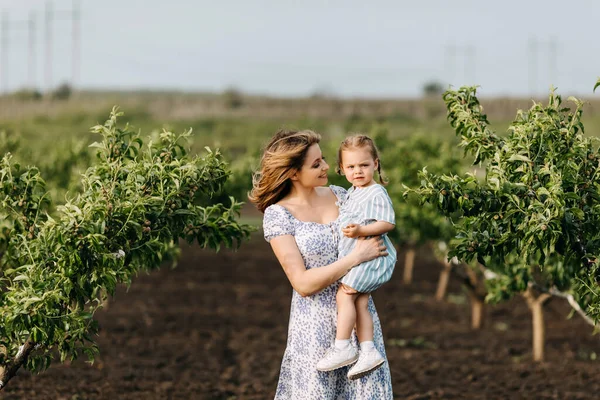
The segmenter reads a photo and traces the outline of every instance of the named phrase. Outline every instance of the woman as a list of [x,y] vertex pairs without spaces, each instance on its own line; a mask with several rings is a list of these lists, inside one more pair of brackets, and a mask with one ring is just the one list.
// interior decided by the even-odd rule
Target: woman
[[[271,140],[263,153],[260,172],[254,176],[253,189],[249,198],[264,214],[263,224],[265,239],[269,241],[294,290],[291,306],[287,346],[283,359],[275,398],[279,400],[392,399],[391,378],[388,363],[366,377],[351,381],[347,378],[348,366],[329,372],[317,371],[316,364],[334,343],[336,330],[336,294],[340,278],[356,265],[387,254],[381,238],[360,239],[351,253],[342,258],[337,259],[338,231],[337,223],[338,211],[337,202],[344,200],[346,192],[343,188],[335,186],[325,187],[329,166],[322,155],[319,145],[320,136],[312,131],[287,132],[281,130]],[[369,298],[369,309],[374,321],[374,345],[384,357],[385,352],[379,319],[373,301]],[[356,336],[353,332],[352,343],[357,346]]]

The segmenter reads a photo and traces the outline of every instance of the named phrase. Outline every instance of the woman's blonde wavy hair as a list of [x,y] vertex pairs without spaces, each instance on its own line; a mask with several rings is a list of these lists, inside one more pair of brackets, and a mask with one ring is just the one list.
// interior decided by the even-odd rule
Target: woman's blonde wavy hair
[[319,143],[321,138],[319,134],[309,130],[295,131],[280,130],[273,137],[265,148],[261,159],[260,170],[253,174],[253,188],[248,197],[251,202],[255,204],[260,211],[264,213],[265,209],[269,206],[276,203],[283,198],[290,192],[292,185],[290,178],[301,168],[305,161],[306,154],[310,146]]

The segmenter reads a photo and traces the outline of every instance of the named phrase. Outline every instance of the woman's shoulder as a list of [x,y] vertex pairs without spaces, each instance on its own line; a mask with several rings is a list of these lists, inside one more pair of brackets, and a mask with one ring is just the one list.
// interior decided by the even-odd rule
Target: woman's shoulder
[[[347,189],[344,188],[340,186],[331,184],[333,185],[330,185],[327,187],[334,191],[347,192]],[[325,186],[324,188],[326,188]]]
[[265,210],[264,213],[264,217],[271,216],[276,216],[289,214],[289,212],[285,207],[285,206],[279,203],[269,205]]
[[268,241],[277,236],[284,235],[294,235],[294,225],[291,213],[284,207],[278,204],[272,204],[265,209],[263,220],[263,224],[264,238]]

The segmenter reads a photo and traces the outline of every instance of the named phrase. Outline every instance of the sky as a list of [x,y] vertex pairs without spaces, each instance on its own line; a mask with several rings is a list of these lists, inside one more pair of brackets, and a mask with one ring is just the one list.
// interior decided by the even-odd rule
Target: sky
[[[500,1],[472,0],[329,0],[212,0],[76,0],[81,9],[80,58],[74,81],[76,87],[106,89],[156,89],[192,91],[221,91],[232,87],[248,93],[288,97],[322,93],[345,97],[415,97],[421,95],[425,82],[438,81],[445,86],[480,85],[481,96],[521,96],[547,93],[552,84],[562,93],[589,96],[600,73],[600,0],[504,0]],[[0,90],[13,90],[33,84],[42,90],[73,79],[71,0],[0,0],[1,21],[8,21],[0,31],[9,33],[0,43]],[[34,15],[35,29],[33,59],[30,52],[27,24],[30,15]],[[51,4],[56,18],[50,26],[50,42],[46,33],[45,12],[47,2]]]

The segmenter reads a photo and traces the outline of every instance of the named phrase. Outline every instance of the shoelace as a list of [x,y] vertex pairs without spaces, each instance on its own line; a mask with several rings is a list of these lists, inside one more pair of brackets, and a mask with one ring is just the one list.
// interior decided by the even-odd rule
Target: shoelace
[[[331,347],[327,350],[325,357],[325,358],[329,359],[334,357],[336,350],[335,346]],[[339,351],[344,351],[345,349],[341,350]]]
[[332,347],[328,349],[325,356],[326,359],[332,359],[335,353],[335,347]]

